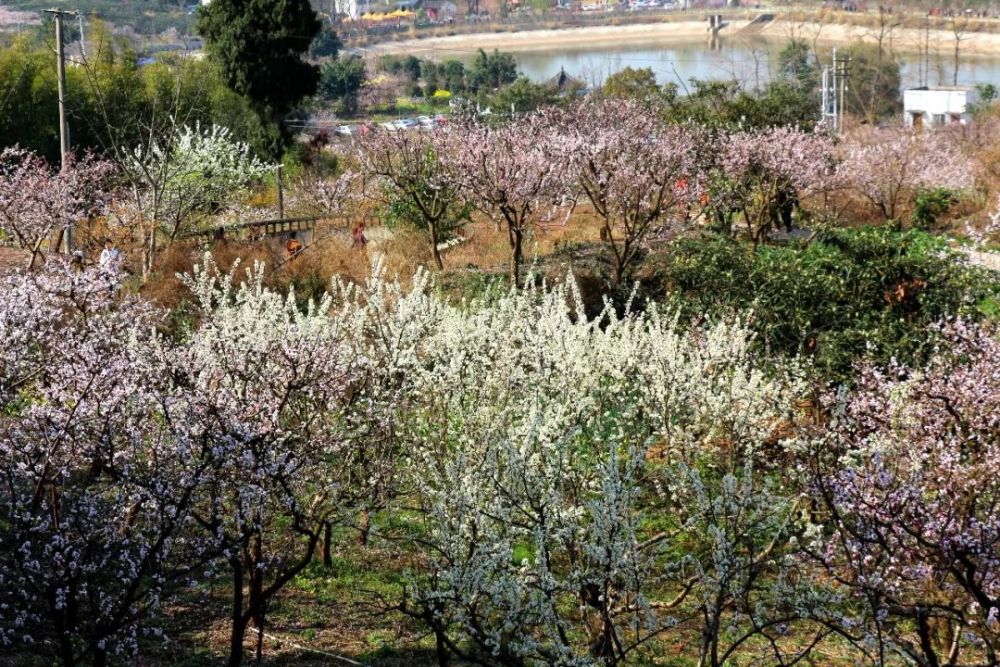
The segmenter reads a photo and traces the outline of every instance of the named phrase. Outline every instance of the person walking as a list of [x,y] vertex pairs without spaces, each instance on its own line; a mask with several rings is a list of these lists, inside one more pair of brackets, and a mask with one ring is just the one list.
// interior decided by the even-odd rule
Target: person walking
[[109,274],[117,274],[121,268],[121,253],[114,245],[111,239],[105,239],[104,248],[99,257],[99,266],[101,270]]
[[364,247],[368,242],[368,241],[364,234],[364,223],[358,223],[354,228],[352,232],[352,239],[353,237],[352,247]]

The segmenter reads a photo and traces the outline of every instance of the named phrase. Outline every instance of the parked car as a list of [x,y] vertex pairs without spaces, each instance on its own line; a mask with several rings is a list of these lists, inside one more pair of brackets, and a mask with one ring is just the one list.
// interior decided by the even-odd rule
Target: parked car
[[401,130],[408,130],[413,129],[419,125],[417,121],[411,118],[405,118],[399,119],[395,122],[396,129]]
[[395,123],[391,121],[387,121],[379,124],[380,128],[390,131],[395,131],[398,129]]
[[335,128],[335,134],[342,136],[350,136],[353,134],[353,130],[351,126],[347,125],[340,125]]

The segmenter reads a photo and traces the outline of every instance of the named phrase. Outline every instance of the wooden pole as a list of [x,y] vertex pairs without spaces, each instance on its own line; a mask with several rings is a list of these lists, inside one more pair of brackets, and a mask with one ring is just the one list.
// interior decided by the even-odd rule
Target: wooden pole
[[[61,164],[61,168],[64,172],[68,165],[70,146],[70,140],[68,124],[66,117],[66,90],[65,57],[63,29],[63,18],[67,15],[75,15],[76,13],[58,9],[43,10],[53,15],[55,19],[57,60],[57,77]],[[68,226],[63,232],[63,250],[67,255],[71,253],[73,244],[73,231],[72,226]]]
[[276,168],[276,180],[277,196],[278,214],[279,220],[284,220],[283,181],[282,183],[283,175],[283,167],[280,163]]

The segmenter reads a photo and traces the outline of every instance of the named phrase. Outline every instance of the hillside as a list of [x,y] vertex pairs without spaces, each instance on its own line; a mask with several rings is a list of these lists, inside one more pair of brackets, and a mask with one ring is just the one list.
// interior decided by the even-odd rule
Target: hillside
[[0,6],[16,11],[39,12],[44,9],[56,7],[79,11],[87,15],[91,15],[119,26],[130,26],[140,33],[149,34],[161,32],[172,27],[182,31],[189,30],[193,25],[195,4],[187,0],[72,0],[9,0]]

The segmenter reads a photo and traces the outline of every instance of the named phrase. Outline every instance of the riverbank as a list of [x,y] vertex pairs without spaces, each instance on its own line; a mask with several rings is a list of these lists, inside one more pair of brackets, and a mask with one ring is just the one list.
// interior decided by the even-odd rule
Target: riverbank
[[[876,44],[881,30],[877,27],[872,27],[839,23],[822,23],[814,21],[797,21],[781,18],[768,24],[756,33],[767,37],[782,38],[799,38],[811,43],[830,45],[850,44],[859,41]],[[954,52],[957,34],[951,29],[924,29],[900,26],[884,32],[883,45],[887,50],[908,53],[922,52],[925,46],[931,54],[950,54]],[[970,54],[995,56],[1000,55],[1000,34],[990,32],[960,31],[958,35],[960,56],[965,56]]]
[[[365,52],[375,54],[408,54],[429,56],[464,55],[480,49],[519,52],[594,46],[651,44],[709,38],[708,20],[676,20],[667,22],[559,28],[434,36],[379,43],[365,48]],[[812,44],[835,45],[852,43],[860,40],[876,44],[879,34],[883,33],[883,46],[890,50],[905,52],[922,52],[926,46],[930,53],[953,53],[957,34],[951,29],[934,28],[929,30],[900,26],[884,31],[876,27],[835,22],[828,23],[780,16],[765,25],[748,27],[752,23],[748,19],[729,20],[719,35],[724,39],[759,36],[777,39],[800,38]],[[961,55],[1000,55],[1000,33],[981,31],[959,32],[959,50]]]
[[[487,50],[498,49],[509,52],[567,48],[596,45],[612,45],[617,43],[648,44],[666,40],[689,40],[702,38],[707,40],[710,34],[707,20],[688,20],[627,25],[612,25],[486,33],[459,34],[439,37],[415,38],[378,44],[367,47],[364,51],[375,54],[399,54],[426,55],[454,53],[458,55],[473,52],[480,48]],[[732,34],[749,24],[748,20],[733,21],[723,30],[723,34]]]

